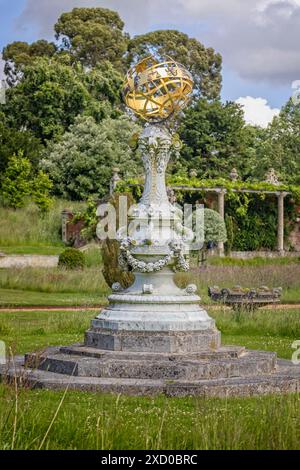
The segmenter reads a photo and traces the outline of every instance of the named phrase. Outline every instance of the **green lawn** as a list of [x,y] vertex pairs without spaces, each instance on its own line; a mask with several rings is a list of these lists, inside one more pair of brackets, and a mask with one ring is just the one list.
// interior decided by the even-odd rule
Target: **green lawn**
[[51,293],[35,291],[26,291],[14,289],[0,289],[0,307],[27,306],[46,306],[50,307],[59,306],[81,306],[81,307],[102,305],[108,301],[105,296],[100,294],[80,293],[67,292],[63,293]]
[[[68,391],[64,398],[63,391],[29,390],[16,390],[3,384],[0,388],[0,449],[12,449],[138,449],[295,449],[300,449],[300,395],[221,399],[185,398],[167,398],[163,396],[152,398],[131,397]],[[0,312],[0,337],[16,354],[43,348],[49,345],[67,344],[80,341],[95,312],[81,310],[77,312]],[[210,311],[222,332],[223,344],[239,344],[254,348],[277,351],[280,357],[290,358],[292,353],[291,345],[294,340],[300,338],[300,309],[286,311],[259,311],[251,315],[245,312],[238,315],[228,311]],[[52,426],[50,425],[57,412]],[[62,403],[57,413],[61,399]]]
[[94,266],[83,271],[69,271],[57,268],[28,268],[0,269],[0,306],[44,306],[68,306],[72,305],[76,306],[99,305],[106,301],[106,296],[109,290],[104,280],[99,266]]
[[8,255],[15,254],[22,255],[26,254],[41,255],[59,255],[66,247],[62,244],[57,246],[36,245],[32,246],[28,245],[16,245],[4,246],[0,246],[0,252]]
[[[90,320],[96,316],[96,312],[86,309],[73,312],[69,311],[65,312],[61,311],[5,312],[0,312],[0,340],[5,341],[7,345],[13,347],[15,353],[19,354],[51,345],[67,344],[82,340],[84,332],[89,326]],[[252,349],[258,349],[276,351],[279,357],[290,359],[293,351],[291,347],[293,341],[300,338],[300,309],[284,310],[260,310],[252,314],[244,312],[238,315],[230,311],[218,311],[208,308],[209,314],[215,318],[218,327],[222,333],[222,344],[235,344],[244,345]]]
[[0,340],[5,341],[6,344],[13,349],[14,354],[20,354],[52,345],[62,345],[80,341],[82,340],[84,332],[89,326],[90,321],[98,313],[85,310],[73,312],[38,311],[30,312],[0,312]]

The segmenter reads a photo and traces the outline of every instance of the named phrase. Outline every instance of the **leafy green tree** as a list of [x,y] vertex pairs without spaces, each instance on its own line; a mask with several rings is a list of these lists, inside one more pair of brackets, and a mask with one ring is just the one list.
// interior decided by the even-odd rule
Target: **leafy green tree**
[[3,108],[9,126],[30,131],[43,142],[61,136],[74,122],[75,118],[79,113],[93,116],[97,122],[108,116],[119,116],[121,104],[121,86],[122,80],[120,75],[107,61],[91,70],[85,69],[79,64],[73,67],[61,63],[56,58],[50,61],[43,58],[38,58],[31,65],[24,67],[22,80],[15,86],[7,90],[7,101]]
[[222,80],[221,75],[222,60],[221,55],[215,52],[213,48],[207,48],[197,40],[181,32],[174,30],[160,30],[137,36],[130,40],[128,48],[128,64],[134,63],[143,57],[153,54],[162,58],[169,56],[181,63],[192,73],[195,81],[195,89],[197,93],[209,99],[214,99],[219,97],[221,89],[221,84]]
[[25,158],[28,158],[35,168],[38,163],[40,154],[43,147],[40,142],[39,139],[35,138],[31,131],[23,130],[19,130],[9,127],[5,118],[4,114],[0,112],[0,173],[5,171],[8,161],[12,154],[17,154],[21,151]]
[[182,166],[188,170],[193,169],[197,170],[199,174],[202,178],[224,177],[228,176],[233,167],[237,168],[241,176],[248,176],[251,166],[251,162],[255,155],[252,155],[250,146],[255,137],[255,130],[245,125],[244,117],[242,109],[236,103],[230,102],[224,104],[220,101],[209,101],[203,98],[196,101],[186,112],[179,129],[179,135],[184,144],[181,154],[182,154],[180,162]]
[[257,150],[257,158],[254,173],[257,178],[262,179],[267,171],[271,168],[274,168],[283,183],[296,184],[300,184],[300,104],[294,104],[291,98],[282,109],[279,116],[274,117],[272,123],[268,126],[260,145]]
[[1,180],[1,195],[4,203],[13,208],[19,208],[25,206],[26,198],[30,196],[31,188],[31,172],[32,168],[28,159],[24,158],[21,153],[18,156],[14,155],[9,159],[7,167]]
[[51,190],[52,190],[53,184],[48,175],[43,171],[39,170],[32,182],[31,193],[32,200],[33,200],[39,209],[43,212],[47,212],[52,205],[53,201],[49,195]]
[[78,60],[84,65],[88,67],[94,67],[97,63],[108,60],[118,68],[122,68],[122,59],[127,50],[128,36],[123,33],[124,24],[117,12],[104,8],[74,8],[71,12],[63,13],[58,20],[54,27],[56,34],[56,39],[61,41],[62,48],[67,50]]
[[7,91],[7,103],[3,107],[8,120],[15,128],[31,130],[35,135],[43,141],[59,136],[73,123],[76,116],[86,108],[89,97],[89,93],[78,77],[77,72],[70,67],[62,65],[55,62],[50,63],[44,59],[38,59],[31,65],[25,67],[23,79],[14,87]]
[[24,206],[28,198],[32,199],[42,211],[47,211],[52,202],[49,194],[52,184],[49,178],[44,172],[40,171],[35,175],[30,162],[20,151],[18,155],[14,155],[9,159],[7,167],[1,179],[1,185],[0,194],[3,201],[7,206],[14,208],[20,208]]
[[2,57],[5,62],[4,71],[7,77],[7,81],[10,86],[14,86],[22,77],[22,72],[25,66],[32,64],[37,57],[45,57],[50,58],[55,54],[57,50],[56,46],[53,42],[49,42],[45,40],[39,40],[31,44],[25,42],[17,41],[7,45],[3,50]]
[[192,226],[193,230],[196,235],[197,239],[203,241],[205,246],[210,242],[217,243],[222,242],[226,242],[227,238],[227,234],[226,225],[224,220],[219,213],[214,210],[206,208],[202,209],[197,209],[193,213],[188,220],[188,224]]
[[137,174],[140,163],[129,144],[131,135],[140,130],[139,126],[131,121],[127,116],[122,116],[116,119],[106,118],[98,125],[92,117],[79,116],[60,141],[49,146],[46,157],[42,163],[43,168],[50,176],[54,183],[55,194],[75,200],[83,200],[92,195],[101,197],[108,193],[110,180],[112,176],[114,166],[117,166],[126,178]]
[[117,71],[110,62],[106,61],[87,71],[82,70],[79,76],[90,95],[90,98],[83,114],[92,116],[98,123],[104,118],[109,116],[114,118],[120,116],[123,106],[123,102],[121,90],[124,77],[121,73]]

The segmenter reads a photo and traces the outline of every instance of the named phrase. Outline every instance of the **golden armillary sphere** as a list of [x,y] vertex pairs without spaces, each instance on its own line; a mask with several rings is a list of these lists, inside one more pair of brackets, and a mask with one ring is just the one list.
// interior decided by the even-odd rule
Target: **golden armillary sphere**
[[137,115],[147,121],[156,122],[162,122],[185,107],[189,100],[193,89],[193,80],[191,74],[180,64],[169,58],[165,62],[160,62],[151,55],[141,61],[130,69],[127,74],[123,87],[123,94],[126,105]]

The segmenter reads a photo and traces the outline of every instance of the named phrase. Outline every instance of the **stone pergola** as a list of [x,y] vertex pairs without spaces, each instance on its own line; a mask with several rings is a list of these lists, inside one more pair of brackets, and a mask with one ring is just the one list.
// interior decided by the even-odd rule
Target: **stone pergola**
[[[283,254],[284,252],[284,198],[291,193],[284,191],[253,190],[249,189],[232,189],[229,191],[240,193],[264,194],[273,195],[278,198],[278,211],[277,234],[277,251]],[[175,191],[176,189],[199,192],[212,193],[217,194],[218,200],[218,211],[222,218],[225,219],[225,201],[227,190],[221,187],[215,187],[211,188],[203,187],[175,186],[173,188]],[[218,247],[220,254],[224,254],[224,243],[220,241]]]
[[[282,190],[262,190],[246,189],[240,188],[242,189],[230,189],[230,191],[238,193],[257,194],[262,194],[277,196],[278,217],[277,228],[277,250],[281,255],[284,254],[284,201],[286,196],[290,194],[289,192]],[[220,186],[212,187],[198,186],[200,187],[193,187],[182,185],[171,186],[172,191],[180,190],[192,192],[200,192],[216,194],[218,202],[218,211],[222,218],[225,219],[225,205],[227,190],[226,188]],[[265,176],[265,182],[275,186],[280,184],[274,169],[270,169]],[[239,176],[236,169],[234,167],[229,175],[232,182],[238,181]],[[220,242],[218,245],[218,249],[220,256],[224,255],[224,243]],[[119,176],[114,173],[114,176],[112,182],[112,186],[115,181],[120,181]],[[197,172],[194,170],[190,170],[190,176],[193,177],[197,176]],[[132,184],[128,186],[143,186],[139,184]],[[112,190],[116,190],[116,184],[115,183]]]

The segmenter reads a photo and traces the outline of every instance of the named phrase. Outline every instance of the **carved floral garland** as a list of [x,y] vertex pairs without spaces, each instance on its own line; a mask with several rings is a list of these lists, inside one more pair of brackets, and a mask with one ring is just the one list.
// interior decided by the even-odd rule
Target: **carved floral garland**
[[122,269],[127,270],[130,266],[133,270],[137,270],[143,273],[157,272],[162,270],[171,260],[173,257],[177,259],[176,265],[176,269],[183,271],[189,271],[189,262],[185,258],[183,252],[182,244],[179,242],[172,242],[170,245],[171,250],[169,254],[159,260],[155,262],[151,262],[147,263],[146,262],[137,260],[131,253],[130,246],[134,244],[130,238],[126,238],[121,241],[120,247],[119,264]]

